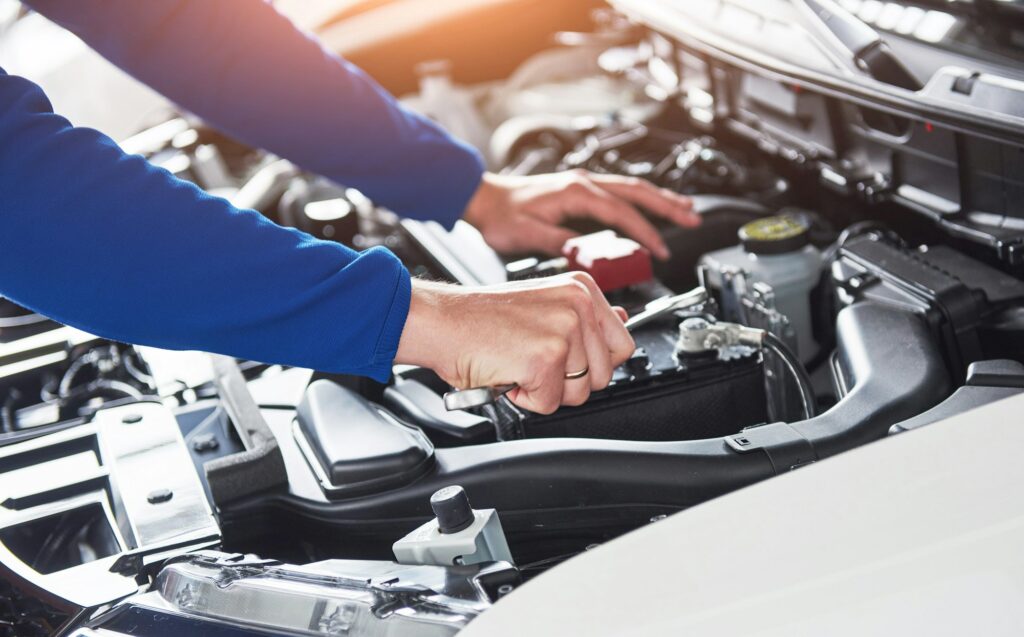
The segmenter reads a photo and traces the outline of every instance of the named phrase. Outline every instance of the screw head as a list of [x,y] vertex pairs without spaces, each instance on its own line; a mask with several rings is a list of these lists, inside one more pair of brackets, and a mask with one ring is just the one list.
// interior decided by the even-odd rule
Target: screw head
[[723,341],[720,335],[712,333],[708,334],[704,342],[704,347],[709,350],[713,349],[717,349],[723,345]]
[[204,452],[217,450],[219,447],[219,442],[213,434],[203,434],[193,439],[192,446],[196,452]]
[[173,492],[168,489],[158,489],[149,493],[146,500],[151,504],[160,504],[171,500],[173,496]]

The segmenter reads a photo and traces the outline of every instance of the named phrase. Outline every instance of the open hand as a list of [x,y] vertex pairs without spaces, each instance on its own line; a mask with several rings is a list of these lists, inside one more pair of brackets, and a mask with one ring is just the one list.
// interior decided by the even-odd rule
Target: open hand
[[529,176],[504,176],[486,173],[480,187],[467,207],[464,219],[476,227],[490,246],[500,253],[509,254],[531,252],[558,255],[565,242],[578,234],[560,225],[567,220],[574,218],[589,218],[614,229],[643,245],[656,257],[663,260],[669,258],[669,251],[657,230],[635,206],[641,206],[652,214],[684,227],[698,226],[701,218],[693,212],[691,199],[637,178],[596,174],[583,170]]

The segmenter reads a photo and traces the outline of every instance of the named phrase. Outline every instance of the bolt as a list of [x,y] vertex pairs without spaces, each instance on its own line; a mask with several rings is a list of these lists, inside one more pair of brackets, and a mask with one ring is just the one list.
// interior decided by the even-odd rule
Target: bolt
[[164,503],[172,499],[173,495],[172,491],[168,489],[158,489],[149,493],[146,500],[151,504],[159,504]]
[[504,584],[498,587],[497,591],[500,596],[505,596],[512,592],[515,588],[510,584]]
[[705,339],[704,344],[705,349],[710,350],[719,348],[723,345],[723,341],[721,335],[714,333],[712,333],[707,335]]
[[684,320],[681,325],[682,329],[691,332],[701,331],[709,328],[709,324],[707,320],[697,317],[692,317]]
[[201,453],[209,451],[213,451],[219,448],[219,442],[213,434],[205,434],[194,438],[192,445],[194,450]]

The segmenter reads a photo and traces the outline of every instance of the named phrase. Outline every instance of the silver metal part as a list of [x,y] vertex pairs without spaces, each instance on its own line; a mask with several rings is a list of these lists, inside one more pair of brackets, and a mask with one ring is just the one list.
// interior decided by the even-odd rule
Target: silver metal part
[[467,567],[406,566],[384,561],[330,560],[301,566],[289,565],[237,555],[208,552],[186,561],[172,564],[161,570],[153,592],[134,597],[93,623],[114,634],[126,633],[147,634],[150,624],[172,634],[198,634],[207,620],[212,630],[227,623],[268,634],[379,637],[405,635],[420,637],[446,637],[455,634],[491,605],[482,580],[512,570],[508,564]]
[[743,345],[760,349],[763,345],[765,331],[733,323],[712,323],[702,318],[696,318],[685,319],[680,325],[677,343],[677,352],[685,354],[696,354],[738,345]]
[[60,327],[6,343],[0,344],[0,376],[6,378],[48,365],[68,361],[70,351],[77,346],[98,341],[98,337],[69,327]]
[[[101,409],[85,424],[0,448],[0,528],[6,535],[31,530],[35,533],[50,534],[49,541],[55,543],[59,520],[76,520],[88,533],[64,546],[45,544],[36,552],[24,552],[0,543],[0,562],[22,578],[55,596],[87,609],[112,602],[138,591],[137,574],[146,564],[217,544],[221,538],[219,528],[172,411],[157,402],[145,401]],[[59,557],[71,552],[72,558],[46,559],[39,556],[44,552]]]
[[467,565],[498,561],[512,563],[512,557],[497,512],[493,509],[474,510],[474,521],[466,529],[453,533],[441,533],[437,520],[433,519],[410,533],[393,545],[393,551],[398,563],[446,566],[460,564]]
[[719,350],[739,345],[769,351],[792,378],[797,389],[802,412],[807,419],[812,418],[815,414],[815,396],[809,380],[799,361],[785,343],[775,335],[765,330],[727,322],[711,322],[703,318],[693,317],[685,320],[680,324],[676,348],[677,355],[697,354]]
[[516,387],[515,383],[492,387],[481,387],[447,392],[444,396],[444,404],[447,411],[464,410],[490,404]]
[[265,210],[279,197],[285,192],[292,180],[300,173],[300,169],[286,160],[276,160],[264,166],[230,198],[233,205],[240,208],[249,208],[259,210]]
[[697,287],[690,291],[682,294],[660,298],[647,304],[644,310],[627,320],[625,324],[626,328],[631,331],[674,312],[692,308],[708,301],[707,291],[702,287]]
[[[674,312],[691,308],[707,302],[708,298],[706,290],[702,287],[698,287],[686,293],[657,299],[647,304],[644,310],[625,321],[625,327],[631,331]],[[445,408],[449,411],[474,408],[490,404],[516,387],[516,384],[493,387],[480,387],[448,392],[444,395]]]
[[703,255],[701,259],[704,282],[709,288],[719,290],[724,320],[750,325],[766,329],[785,341],[805,362],[811,360],[818,352],[818,345],[813,337],[811,293],[822,273],[822,255],[815,247],[807,246],[800,251],[778,255],[753,255],[739,245]]
[[[781,311],[776,289],[767,283],[754,277],[746,269],[718,264],[718,270],[709,258],[704,258],[701,270],[701,279],[710,287],[719,291],[723,319],[762,329],[776,337],[793,351],[801,351],[797,326],[792,323],[789,316]],[[792,370],[780,357],[772,355],[765,358],[765,371],[767,386],[769,418],[774,421],[788,421],[805,411],[805,402],[782,381]],[[806,339],[810,335],[810,317],[800,325]],[[801,349],[806,354],[814,351],[809,344]]]

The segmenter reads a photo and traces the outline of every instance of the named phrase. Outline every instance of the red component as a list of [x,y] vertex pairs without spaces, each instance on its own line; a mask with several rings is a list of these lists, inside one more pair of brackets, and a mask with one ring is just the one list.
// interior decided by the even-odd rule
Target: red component
[[571,239],[562,247],[562,253],[568,260],[570,270],[582,271],[591,275],[601,290],[608,292],[648,281],[653,278],[653,269],[650,253],[635,241],[618,236],[612,229]]

